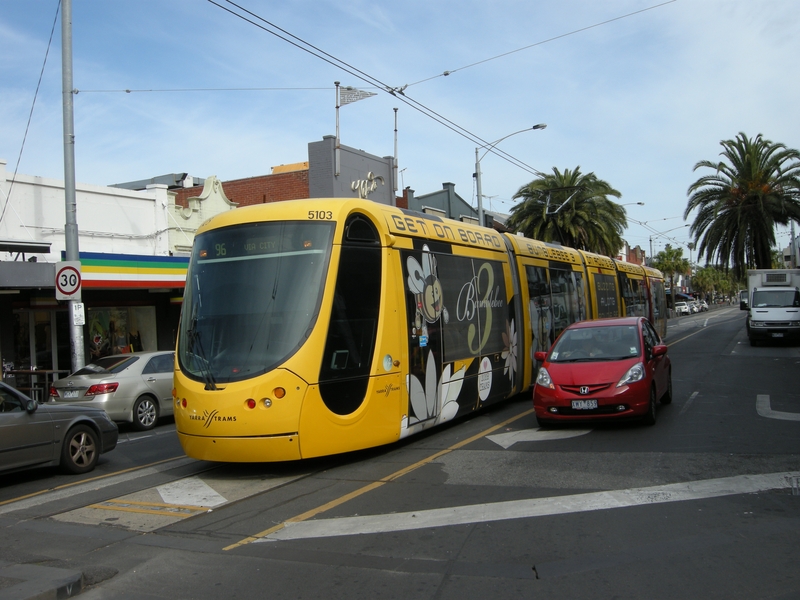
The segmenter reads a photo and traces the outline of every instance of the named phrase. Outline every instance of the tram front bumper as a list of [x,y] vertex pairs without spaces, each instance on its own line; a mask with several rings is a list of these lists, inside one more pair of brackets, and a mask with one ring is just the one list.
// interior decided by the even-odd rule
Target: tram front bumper
[[301,460],[299,438],[297,434],[245,437],[223,437],[199,436],[178,432],[179,441],[188,456],[195,459],[222,462],[270,462]]

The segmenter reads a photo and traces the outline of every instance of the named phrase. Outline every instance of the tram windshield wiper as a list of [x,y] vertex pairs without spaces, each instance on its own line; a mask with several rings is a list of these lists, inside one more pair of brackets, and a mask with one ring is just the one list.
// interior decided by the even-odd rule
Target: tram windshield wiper
[[197,327],[198,319],[198,306],[202,305],[199,288],[199,280],[197,283],[197,299],[193,307],[193,312],[190,324],[187,330],[187,351],[194,359],[193,361],[200,371],[201,378],[205,384],[205,389],[214,391],[218,390],[209,362],[206,357],[201,340],[201,334]]

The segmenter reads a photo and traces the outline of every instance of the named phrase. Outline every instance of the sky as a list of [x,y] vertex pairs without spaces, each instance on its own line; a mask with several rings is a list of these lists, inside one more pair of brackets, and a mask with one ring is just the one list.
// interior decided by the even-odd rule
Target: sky
[[[603,180],[621,192],[630,225],[622,236],[629,244],[657,254],[667,243],[684,247],[684,256],[704,265],[687,247],[693,214],[684,220],[689,185],[711,170],[693,168],[699,160],[719,161],[720,143],[742,132],[800,149],[800,84],[795,65],[800,52],[800,12],[796,0],[407,0],[403,2],[304,0],[168,0],[72,0],[75,172],[78,183],[108,185],[176,173],[227,180],[270,174],[272,166],[307,161],[307,144],[336,133],[335,82],[377,94],[340,108],[340,143],[380,156],[394,155],[396,138],[401,187],[410,187],[417,196],[439,190],[448,181],[468,204],[476,205],[475,148],[494,146],[516,159],[516,164],[483,148],[479,151],[485,209],[509,214],[515,193],[539,174],[578,168]],[[64,180],[61,39],[59,0],[0,0],[0,154],[7,171]],[[781,248],[789,244],[789,229],[781,228],[776,239]],[[404,97],[387,93],[386,88],[404,88]],[[543,122],[547,129],[518,132]]]

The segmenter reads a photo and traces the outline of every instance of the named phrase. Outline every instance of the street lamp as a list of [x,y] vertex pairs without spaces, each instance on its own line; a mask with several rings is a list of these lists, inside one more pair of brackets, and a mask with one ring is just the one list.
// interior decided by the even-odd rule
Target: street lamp
[[[477,192],[478,214],[479,225],[484,226],[484,214],[482,200],[482,192],[481,179],[480,162],[485,155],[493,149],[500,142],[512,136],[526,131],[546,129],[546,124],[540,123],[528,128],[517,131],[507,135],[491,143],[476,147],[475,154],[475,159],[476,163],[475,170],[475,175]],[[487,148],[483,155],[479,157],[479,151],[483,148]]]

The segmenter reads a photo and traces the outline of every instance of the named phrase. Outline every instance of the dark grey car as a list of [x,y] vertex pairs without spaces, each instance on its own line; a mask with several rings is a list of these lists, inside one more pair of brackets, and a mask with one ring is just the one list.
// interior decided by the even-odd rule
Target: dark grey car
[[40,404],[7,384],[0,382],[0,472],[28,468],[60,465],[64,470],[73,473],[84,473],[94,469],[100,454],[114,450],[118,439],[118,427],[103,410],[93,408]]

